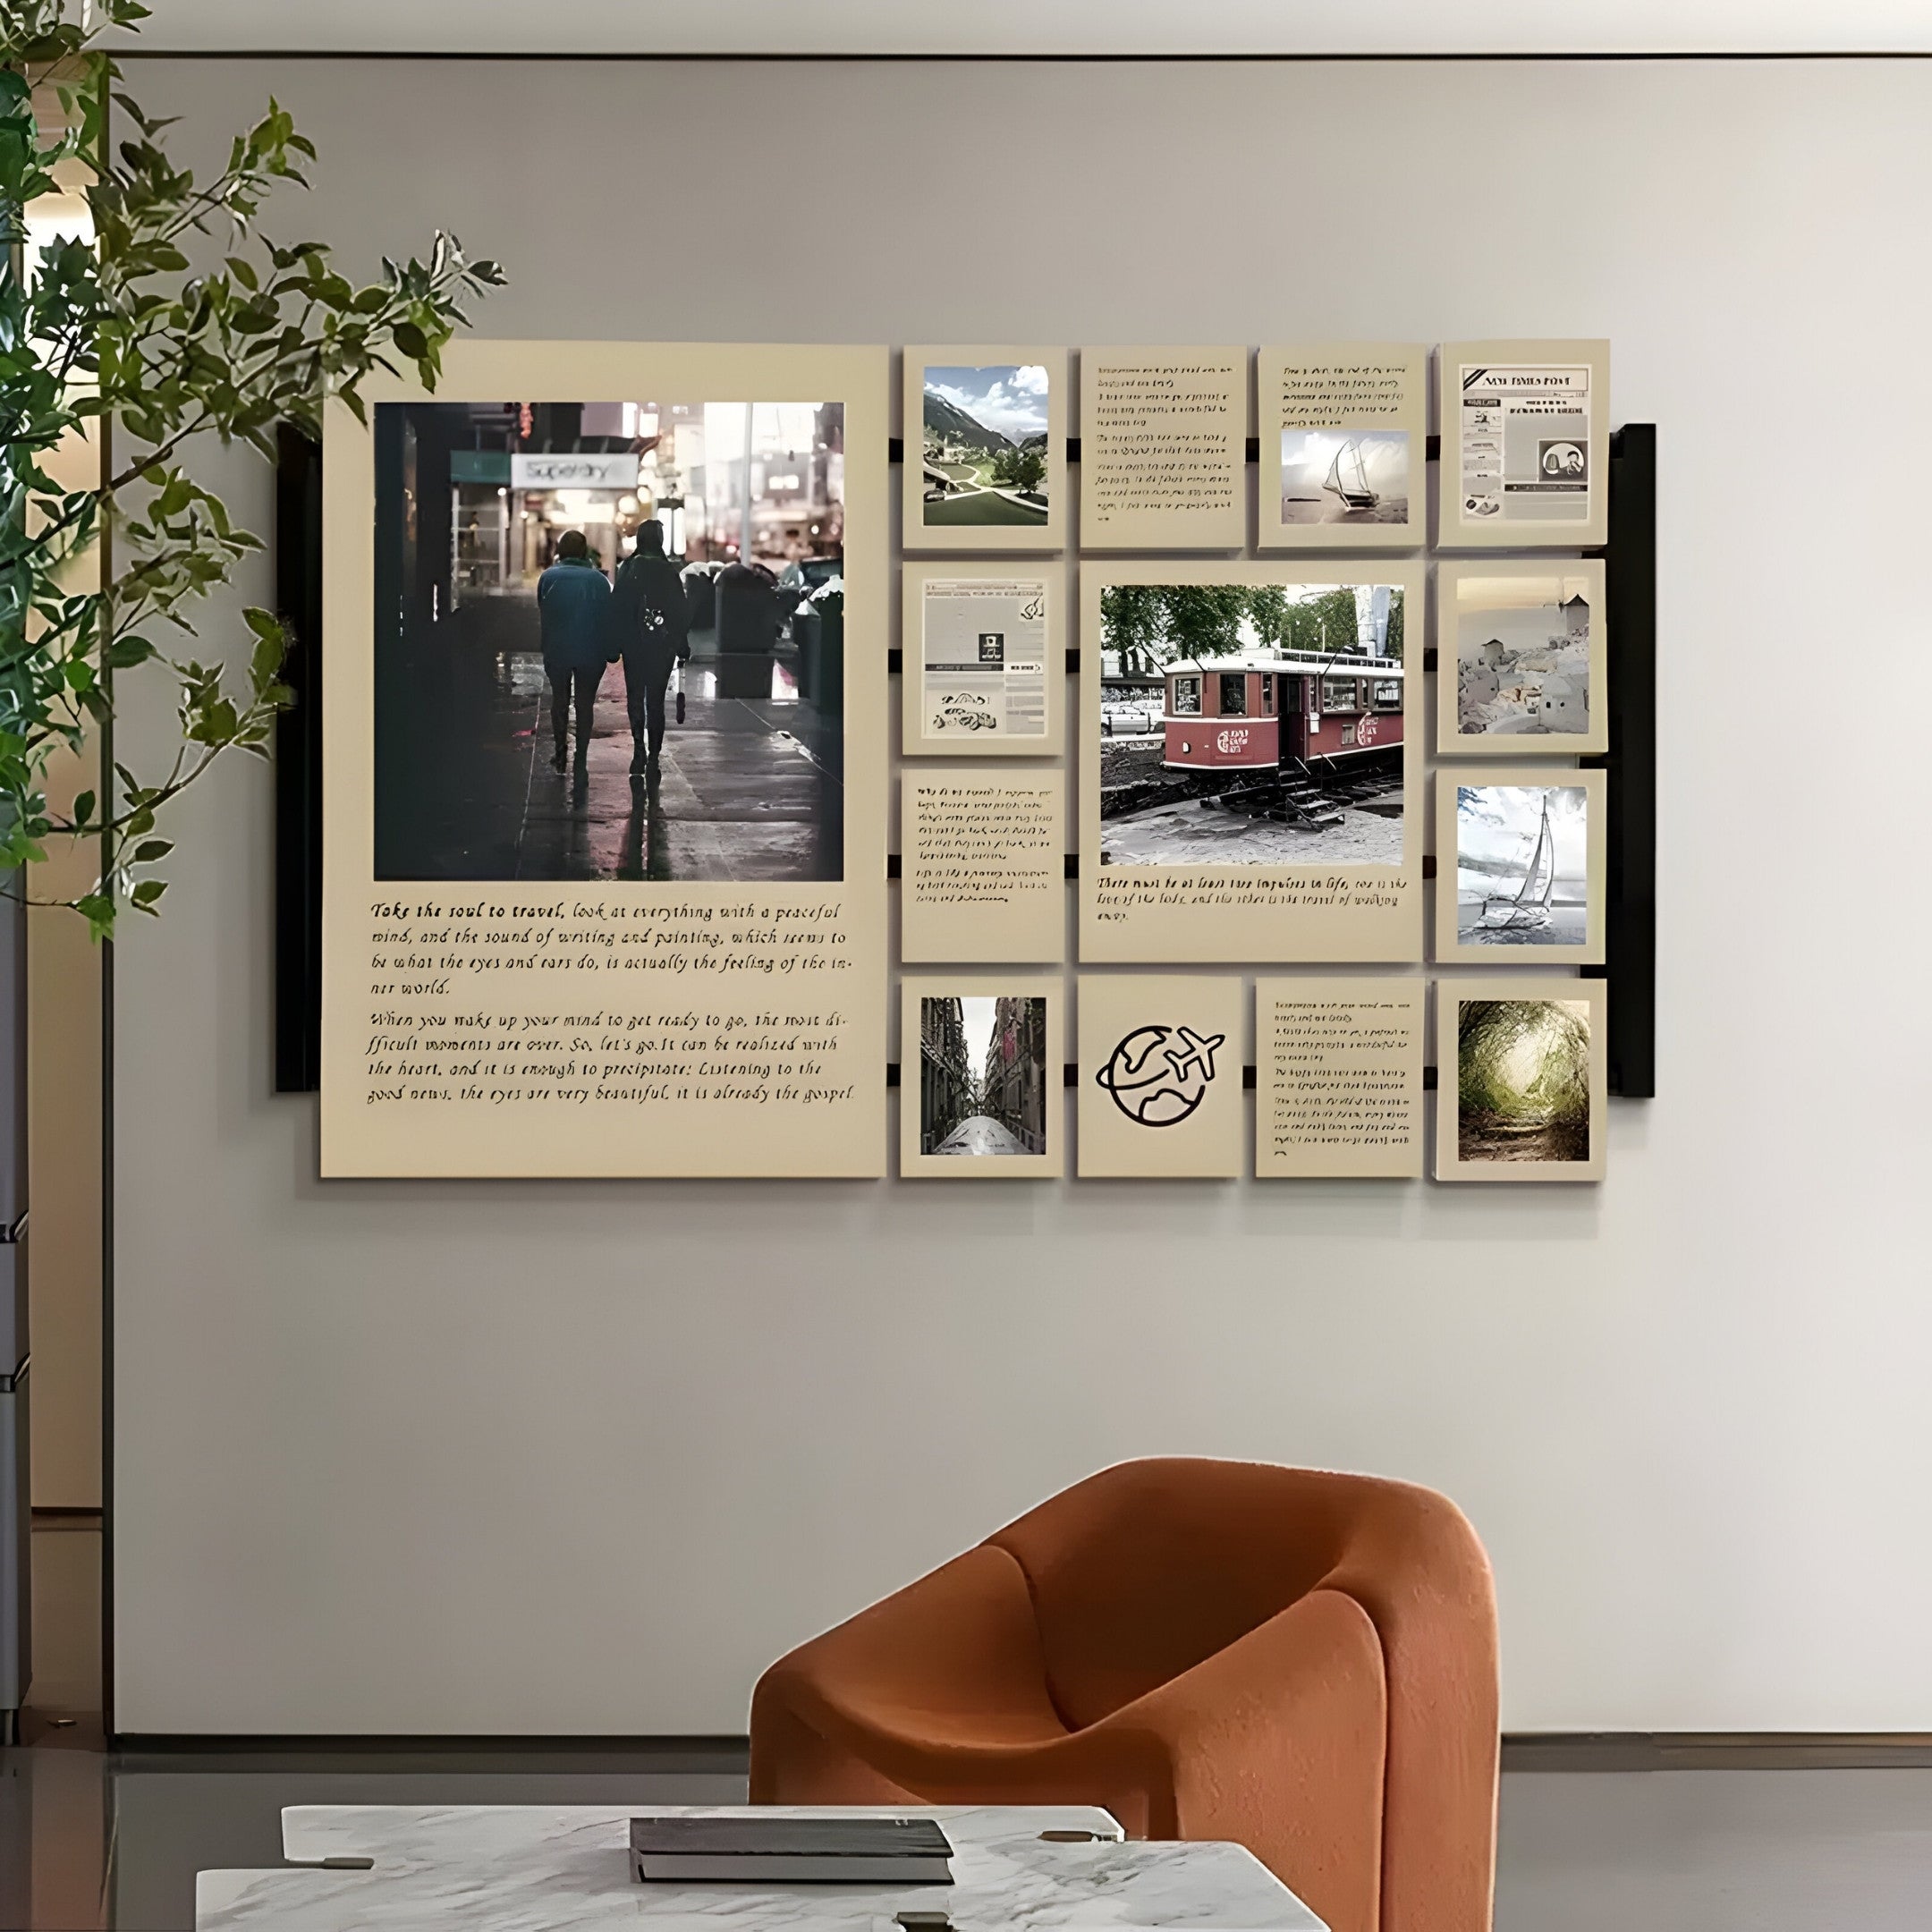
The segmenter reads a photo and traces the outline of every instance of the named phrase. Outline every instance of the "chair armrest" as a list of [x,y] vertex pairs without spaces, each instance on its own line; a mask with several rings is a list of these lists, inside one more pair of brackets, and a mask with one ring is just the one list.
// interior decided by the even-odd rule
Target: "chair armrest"
[[1413,1486],[1385,1484],[1374,1509],[1363,1512],[1345,1552],[1325,1584],[1356,1599],[1376,1623],[1385,1661],[1389,1707],[1385,1802],[1384,1908],[1391,1924],[1422,1932],[1487,1932],[1492,1922],[1499,1751],[1497,1631],[1493,1577],[1480,1542],[1464,1514],[1445,1496]]
[[1335,1932],[1375,1932],[1378,1920],[1387,1702],[1381,1648],[1374,1624],[1360,1606],[1343,1594],[1323,1589],[1312,1592],[1220,1651],[1093,1727],[1093,1735],[1119,1724],[1145,1732],[1163,1743],[1172,1767],[1171,1811],[1148,1819],[1150,1835],[1232,1840],[1248,1847]]

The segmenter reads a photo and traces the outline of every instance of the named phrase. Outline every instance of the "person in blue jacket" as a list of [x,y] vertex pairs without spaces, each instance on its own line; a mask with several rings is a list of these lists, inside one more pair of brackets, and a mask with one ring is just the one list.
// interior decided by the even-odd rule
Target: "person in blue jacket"
[[543,658],[551,690],[551,711],[555,741],[554,767],[560,774],[567,768],[568,729],[573,699],[576,716],[576,766],[586,768],[596,696],[608,658],[610,582],[590,558],[584,533],[572,529],[563,533],[556,545],[556,562],[540,574],[537,590]]

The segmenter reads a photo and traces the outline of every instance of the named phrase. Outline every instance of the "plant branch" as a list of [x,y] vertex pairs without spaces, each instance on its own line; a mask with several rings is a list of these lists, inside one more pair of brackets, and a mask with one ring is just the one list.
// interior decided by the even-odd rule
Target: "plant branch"
[[[501,270],[437,233],[426,260],[384,261],[380,280],[359,289],[335,269],[323,244],[275,245],[257,226],[270,195],[305,186],[315,150],[275,100],[233,141],[223,166],[204,182],[167,157],[166,122],[148,114],[92,41],[104,28],[136,28],[148,12],[139,0],[97,0],[90,22],[76,20],[61,0],[10,0],[0,16],[0,233],[24,241],[24,211],[74,159],[89,165],[93,244],[60,240],[41,250],[31,277],[0,279],[0,866],[24,902],[72,905],[104,936],[123,907],[154,913],[166,884],[153,869],[173,851],[156,818],[233,750],[266,757],[275,717],[291,699],[281,674],[290,636],[272,612],[244,610],[250,652],[240,673],[157,650],[148,631],[162,623],[193,636],[207,602],[261,545],[181,465],[200,438],[246,442],[267,454],[278,420],[316,428],[332,395],[364,412],[358,386],[372,373],[408,369],[433,390],[444,346],[466,320],[463,300],[501,284]],[[50,760],[62,750],[80,750],[113,718],[114,679],[137,674],[171,681],[179,733],[158,783],[117,763],[108,783],[54,815],[45,796]],[[72,900],[35,900],[24,880],[51,836],[98,840],[101,872],[92,890]],[[40,462],[78,433],[127,453],[87,490],[61,489]],[[59,64],[80,77],[58,83],[69,124],[44,138],[38,123],[32,77]],[[66,576],[110,530],[119,564],[96,589],[72,591]],[[199,271],[187,252],[225,217],[226,254]],[[109,98],[132,131],[111,148],[106,121]]]

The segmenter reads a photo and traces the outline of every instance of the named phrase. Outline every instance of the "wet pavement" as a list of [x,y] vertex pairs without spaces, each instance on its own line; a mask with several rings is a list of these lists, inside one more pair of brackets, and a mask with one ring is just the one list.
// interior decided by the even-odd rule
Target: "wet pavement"
[[936,1156],[1024,1156],[1028,1151],[1022,1142],[1005,1126],[986,1115],[974,1115],[961,1123],[934,1151]]
[[839,725],[799,697],[794,669],[784,657],[773,663],[767,696],[752,699],[716,696],[716,660],[696,659],[685,669],[686,721],[669,724],[657,777],[634,779],[622,665],[609,665],[599,688],[588,755],[581,768],[555,771],[549,686],[536,652],[500,649],[472,664],[448,691],[422,692],[407,712],[393,708],[385,723],[420,720],[407,758],[379,744],[377,877],[401,879],[554,880],[627,879],[802,881],[839,878],[843,857],[843,767]]

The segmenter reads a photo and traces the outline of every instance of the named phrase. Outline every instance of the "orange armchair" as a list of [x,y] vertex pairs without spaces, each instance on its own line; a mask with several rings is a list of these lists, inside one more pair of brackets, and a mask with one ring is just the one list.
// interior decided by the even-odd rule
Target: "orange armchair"
[[1498,1746],[1496,1637],[1491,1573],[1472,1529],[1453,1503],[1428,1490],[1385,1480],[1256,1464],[1165,1458],[1125,1463],[1078,1483],[950,1563],[782,1658],[759,1681],[752,1699],[750,1793],[754,1803],[1096,1803],[1138,1836],[1234,1841],[1247,1846],[1336,1932],[1486,1932],[1491,1919]]

